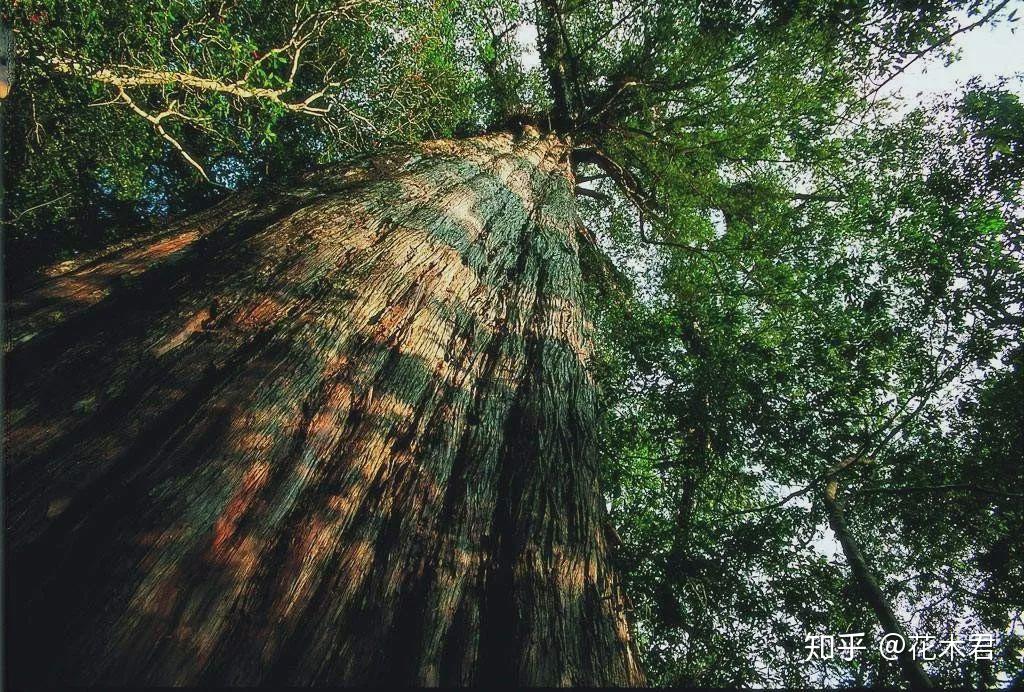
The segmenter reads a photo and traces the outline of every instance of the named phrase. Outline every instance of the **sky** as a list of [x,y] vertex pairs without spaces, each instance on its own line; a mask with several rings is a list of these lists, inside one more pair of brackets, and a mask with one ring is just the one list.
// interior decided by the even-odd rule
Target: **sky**
[[[956,37],[953,44],[960,52],[960,59],[949,66],[944,66],[941,59],[922,58],[883,90],[882,94],[889,95],[899,91],[908,101],[916,102],[918,92],[924,98],[954,90],[973,76],[980,76],[987,80],[1024,72],[1024,19],[1011,24],[1004,21],[995,25],[983,25]],[[1011,1],[999,16],[1006,17],[1016,8],[1018,15],[1024,15],[1024,0]],[[960,17],[961,26],[971,23],[977,18],[969,18],[964,15]],[[1024,93],[1024,87],[1019,80],[1013,87],[1018,93]]]

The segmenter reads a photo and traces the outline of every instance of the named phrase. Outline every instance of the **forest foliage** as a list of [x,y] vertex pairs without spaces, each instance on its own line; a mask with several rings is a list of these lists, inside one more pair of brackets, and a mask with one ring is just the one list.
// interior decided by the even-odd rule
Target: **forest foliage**
[[936,685],[995,685],[1021,679],[1024,623],[1024,354],[1021,338],[1023,296],[1024,115],[1019,79],[973,80],[941,99],[900,102],[888,88],[915,62],[953,60],[953,38],[977,24],[1015,20],[1009,2],[697,0],[375,1],[152,0],[148,2],[14,0],[2,14],[15,33],[14,88],[5,103],[6,275],[14,288],[40,266],[103,246],[212,203],[236,189],[278,181],[298,171],[371,154],[403,142],[468,135],[528,121],[573,140],[583,234],[596,240],[582,255],[595,323],[604,417],[601,433],[605,499],[621,541],[614,555],[626,578],[642,652],[652,683],[683,685],[901,684],[901,670],[870,647],[854,660],[805,661],[807,634],[863,632],[874,642],[883,631],[832,534],[823,493],[834,479],[848,524],[886,597],[910,634],[943,638],[956,631],[997,633],[993,659],[938,659],[924,667]]

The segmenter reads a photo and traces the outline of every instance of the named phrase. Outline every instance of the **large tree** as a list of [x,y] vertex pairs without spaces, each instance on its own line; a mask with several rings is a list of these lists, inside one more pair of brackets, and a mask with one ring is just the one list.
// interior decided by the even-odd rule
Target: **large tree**
[[150,238],[65,268],[14,305],[9,359],[8,512],[10,523],[12,660],[21,679],[176,683],[409,683],[634,684],[642,681],[623,611],[621,589],[607,559],[606,520],[597,481],[595,389],[587,365],[592,347],[580,296],[581,284],[566,147],[556,138],[524,134],[430,143],[306,177],[276,190],[241,196]]
[[[757,662],[716,664],[725,619],[751,627],[772,618],[751,610],[759,568],[784,573],[792,539],[816,524],[762,494],[766,483],[784,481],[817,498],[839,535],[859,593],[875,582],[874,614],[896,622],[839,487],[896,441],[918,434],[906,412],[961,376],[966,364],[1000,356],[1018,337],[998,290],[1020,268],[1013,224],[1019,103],[984,91],[965,107],[1005,154],[980,182],[962,174],[978,150],[966,145],[928,157],[923,122],[890,129],[873,123],[875,91],[895,74],[1007,4],[564,2],[440,4],[164,2],[151,7],[25,2],[15,8],[22,81],[16,83],[14,207],[18,243],[51,257],[113,236],[109,201],[135,186],[137,203],[185,208],[210,201],[210,184],[249,187],[198,213],[54,266],[17,289],[7,309],[8,664],[15,682],[555,684],[637,684],[644,681],[620,569],[641,599],[646,655],[662,681],[752,682]],[[830,589],[838,577],[811,560],[782,591],[789,600],[815,575]],[[74,114],[69,141],[59,143],[36,99]],[[598,478],[602,440],[615,518],[625,517],[626,546],[611,524]],[[983,428],[1006,414],[996,393],[971,410],[995,411],[956,429]],[[536,28],[539,66],[523,59],[520,29]],[[729,552],[735,568],[719,580],[707,548]],[[880,464],[884,489],[897,487],[897,467]],[[950,439],[948,468],[964,466],[964,452]],[[64,246],[59,233],[71,217],[81,231]],[[822,623],[795,606],[785,615],[806,625]],[[697,585],[705,596],[702,613],[684,595]],[[722,588],[722,612],[707,603],[712,588]],[[737,566],[757,554],[745,584]],[[999,565],[1005,589],[1015,562]],[[690,647],[678,661],[678,628]],[[603,331],[596,347],[589,314]],[[1013,456],[993,442],[993,459]],[[908,664],[911,683],[927,682]]]

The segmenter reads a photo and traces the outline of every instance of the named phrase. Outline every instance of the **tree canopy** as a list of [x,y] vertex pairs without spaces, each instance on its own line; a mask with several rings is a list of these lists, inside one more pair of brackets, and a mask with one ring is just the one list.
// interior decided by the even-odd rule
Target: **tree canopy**
[[249,0],[114,2],[15,0],[2,14],[14,32],[13,90],[5,103],[7,274],[14,283],[38,267],[134,234],[167,216],[194,210],[239,189],[414,140],[455,137],[529,124],[571,141],[583,236],[592,239],[582,258],[597,335],[603,403],[603,487],[621,542],[617,550],[651,682],[678,685],[902,684],[901,670],[871,647],[852,660],[806,660],[805,635],[866,632],[871,643],[884,631],[834,536],[837,505],[887,601],[910,634],[942,638],[957,630],[998,633],[992,659],[940,658],[923,667],[935,684],[975,686],[1020,681],[1024,601],[1024,351],[1021,345],[1024,108],[1011,80],[971,81],[955,94],[900,110],[886,89],[917,61],[953,59],[954,37],[983,23],[1015,20],[1009,2],[755,1],[539,0],[268,2]]

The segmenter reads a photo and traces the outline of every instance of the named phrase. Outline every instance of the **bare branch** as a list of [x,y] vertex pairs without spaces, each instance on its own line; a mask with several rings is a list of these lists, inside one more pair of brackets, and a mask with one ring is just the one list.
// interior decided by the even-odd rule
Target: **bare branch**
[[592,198],[593,199],[607,203],[611,201],[610,195],[591,189],[578,186],[574,189],[576,194]]
[[23,210],[14,216],[11,220],[12,223],[16,222],[22,217],[33,211],[56,203],[72,195],[70,192],[50,200],[33,206]]
[[201,164],[193,157],[184,148],[173,136],[168,133],[161,123],[162,119],[173,113],[166,111],[155,116],[138,107],[122,87],[118,86],[118,97],[138,115],[151,123],[158,134],[175,148],[184,159],[199,172],[203,179],[210,183],[214,184]]
[[124,71],[119,72],[109,68],[87,69],[78,63],[66,58],[53,58],[50,62],[51,67],[59,73],[85,77],[122,89],[145,86],[161,86],[172,84],[201,91],[225,94],[242,99],[257,99],[269,101],[289,111],[319,116],[325,115],[329,109],[313,106],[313,102],[323,97],[329,88],[337,86],[341,83],[334,83],[300,101],[288,101],[281,97],[291,89],[290,85],[276,89],[249,86],[242,82],[228,83],[186,72],[141,68],[124,65],[116,66]]

